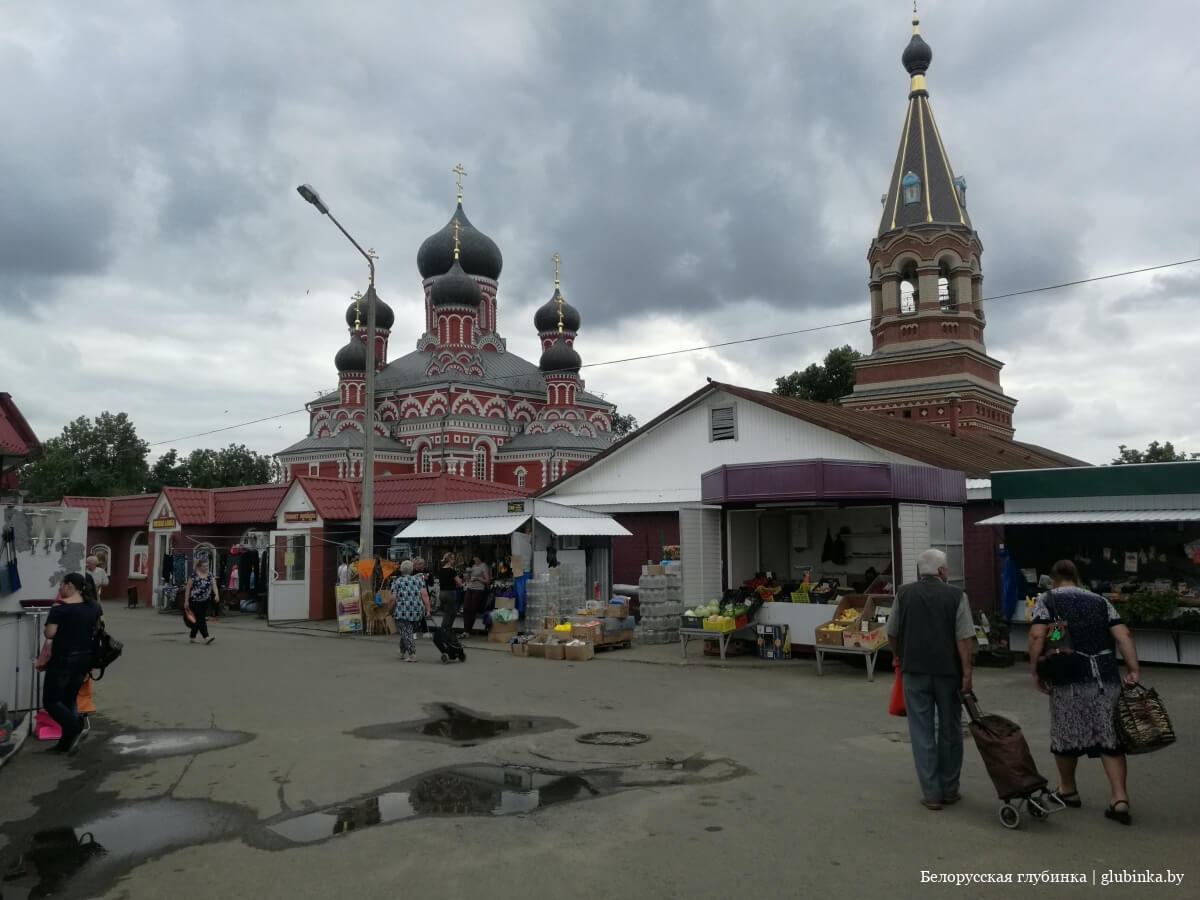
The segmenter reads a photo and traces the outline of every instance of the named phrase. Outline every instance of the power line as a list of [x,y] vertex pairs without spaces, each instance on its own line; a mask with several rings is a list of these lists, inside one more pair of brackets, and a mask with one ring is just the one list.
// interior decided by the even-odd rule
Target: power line
[[[692,347],[584,364],[579,368],[593,368],[652,359],[811,333],[870,322],[870,317],[865,317],[768,334]],[[1023,296],[1172,268],[1200,262],[1200,257],[1167,263],[1010,292],[980,299],[982,303],[991,303]],[[270,416],[168,440],[152,442],[148,446],[154,447],[219,433],[308,411],[306,407]],[[494,381],[532,377],[528,374],[507,376],[494,376],[490,380]]]

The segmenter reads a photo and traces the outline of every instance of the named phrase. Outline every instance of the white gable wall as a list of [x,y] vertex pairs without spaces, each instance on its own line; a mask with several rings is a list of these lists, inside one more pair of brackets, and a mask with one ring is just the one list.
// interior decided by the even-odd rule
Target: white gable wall
[[[609,493],[627,495],[639,492],[680,491],[692,503],[700,500],[700,474],[721,465],[816,458],[924,464],[922,463],[728,394],[720,390],[652,429],[552,490],[548,497],[566,497],[576,494]],[[731,405],[736,407],[737,440],[709,441],[709,409]]]

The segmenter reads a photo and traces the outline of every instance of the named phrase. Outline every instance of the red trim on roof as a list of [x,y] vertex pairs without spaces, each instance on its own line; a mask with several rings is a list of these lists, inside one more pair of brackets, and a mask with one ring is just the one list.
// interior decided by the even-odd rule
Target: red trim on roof
[[0,453],[12,456],[26,456],[40,448],[40,442],[8,392],[0,392]]

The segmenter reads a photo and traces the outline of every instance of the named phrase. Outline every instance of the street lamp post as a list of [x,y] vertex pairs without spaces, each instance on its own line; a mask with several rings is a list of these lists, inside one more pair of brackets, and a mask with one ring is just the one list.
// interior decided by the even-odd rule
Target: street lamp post
[[322,214],[327,216],[367,261],[369,269],[369,283],[366,298],[367,303],[365,389],[367,403],[364,425],[364,445],[361,467],[360,559],[374,558],[374,452],[375,436],[374,432],[376,355],[375,349],[377,300],[375,290],[375,267],[372,253],[363,249],[330,212],[318,193],[308,183],[297,187],[298,193]]

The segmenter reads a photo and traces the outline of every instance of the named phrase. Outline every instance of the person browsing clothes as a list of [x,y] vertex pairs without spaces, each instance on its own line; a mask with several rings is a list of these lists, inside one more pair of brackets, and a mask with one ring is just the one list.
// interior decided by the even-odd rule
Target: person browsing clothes
[[958,802],[962,761],[961,694],[971,691],[974,626],[965,591],[947,583],[948,571],[946,554],[933,548],[920,553],[917,560],[918,581],[900,586],[886,627],[892,651],[899,662],[913,758],[925,808],[933,810]]

